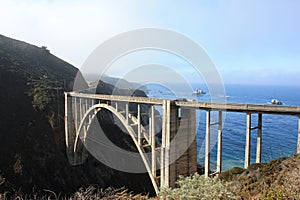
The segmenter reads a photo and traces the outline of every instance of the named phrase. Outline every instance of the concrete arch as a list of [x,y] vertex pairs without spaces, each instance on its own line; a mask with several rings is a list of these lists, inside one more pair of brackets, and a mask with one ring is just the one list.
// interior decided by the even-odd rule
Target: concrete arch
[[[80,124],[76,132],[74,147],[73,151],[76,152],[78,147],[80,136],[81,131],[83,131],[84,124],[88,118],[90,123],[95,117],[96,117],[98,112],[102,109],[105,109],[109,111],[117,117],[126,129],[134,142],[137,149],[143,161],[150,178],[153,186],[156,193],[160,192],[159,191],[158,185],[155,179],[155,178],[151,172],[151,168],[150,168],[148,160],[145,156],[144,151],[138,143],[137,139],[135,138],[136,134],[131,126],[128,125],[125,118],[124,117],[121,113],[117,111],[117,109],[112,106],[103,103],[99,103],[92,106],[88,109],[82,118],[80,122]],[[86,130],[86,133],[88,133],[89,129],[89,124]],[[93,113],[92,115],[89,114]],[[89,118],[91,115],[90,119]],[[85,135],[84,138],[86,137]]]

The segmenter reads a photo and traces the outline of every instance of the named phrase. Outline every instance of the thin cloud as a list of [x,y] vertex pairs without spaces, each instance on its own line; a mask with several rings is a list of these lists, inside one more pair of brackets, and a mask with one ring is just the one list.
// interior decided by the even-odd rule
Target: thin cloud
[[[300,7],[300,1],[274,1],[270,0],[262,1],[256,0],[247,2],[235,0],[221,1],[191,1],[187,2],[166,0],[142,1],[137,0],[119,1],[104,1],[88,0],[84,1],[34,0],[25,1],[17,0],[3,0],[0,4],[1,9],[0,16],[2,20],[0,22],[1,34],[28,42],[39,46],[46,45],[51,52],[80,68],[87,57],[97,46],[114,35],[134,29],[149,27],[165,28],[174,30],[186,35],[203,46],[218,68],[222,71],[230,74],[231,70],[238,68],[245,70],[252,68],[259,70],[259,66],[266,68],[271,68],[278,71],[292,69],[299,68],[300,61],[300,30],[299,23],[300,15],[298,11]],[[233,79],[240,80],[233,75]]]

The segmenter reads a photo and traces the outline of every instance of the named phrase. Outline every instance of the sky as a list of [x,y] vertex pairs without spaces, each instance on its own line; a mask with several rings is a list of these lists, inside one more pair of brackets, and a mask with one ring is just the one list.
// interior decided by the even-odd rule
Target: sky
[[92,51],[102,43],[114,36],[123,32],[141,28],[159,28],[173,30],[186,36],[198,43],[206,52],[215,65],[225,83],[276,85],[295,85],[300,86],[300,26],[300,1],[296,0],[243,0],[210,0],[188,1],[154,0],[150,1],[134,0],[113,0],[107,1],[83,0],[0,0],[0,34],[40,46],[45,45],[55,55],[80,68]]

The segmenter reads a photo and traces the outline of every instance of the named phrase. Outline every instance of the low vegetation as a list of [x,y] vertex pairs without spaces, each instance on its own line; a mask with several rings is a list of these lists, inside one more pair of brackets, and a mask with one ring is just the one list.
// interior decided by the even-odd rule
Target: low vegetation
[[223,173],[220,175],[220,179],[227,182],[228,184],[237,195],[244,199],[293,199],[297,200],[300,199],[300,159],[300,155],[296,155],[289,158],[283,158],[266,163],[260,164],[253,164],[246,170],[239,168],[233,168],[233,169]]
[[[231,170],[222,173],[217,177],[207,179],[197,173],[190,177],[181,177],[177,182],[177,188],[162,188],[158,197],[151,198],[147,195],[138,194],[134,194],[123,188],[119,189],[115,189],[111,187],[104,189],[95,186],[91,186],[86,188],[81,188],[76,192],[70,195],[62,194],[58,194],[48,190],[44,190],[40,192],[33,191],[30,195],[24,194],[19,190],[12,190],[0,193],[0,200],[5,199],[73,199],[79,200],[90,199],[103,199],[107,200],[114,199],[133,199],[137,200],[156,199],[180,200],[201,199],[264,199],[269,200],[274,199],[285,199],[300,200],[300,155],[296,155],[289,158],[283,158],[266,163],[260,164],[253,164],[248,169],[244,169],[236,167]],[[0,175],[0,188],[9,188],[10,185],[3,176]]]
[[159,196],[160,194],[161,199],[183,199],[181,200],[188,199],[186,200],[195,199],[213,199],[211,200],[220,199],[238,199],[235,195],[226,184],[219,180],[217,177],[208,179],[196,173],[196,174],[190,177],[184,177],[186,178],[180,177],[181,178],[177,181],[178,187],[179,188],[170,189],[172,188],[163,188],[160,193]]

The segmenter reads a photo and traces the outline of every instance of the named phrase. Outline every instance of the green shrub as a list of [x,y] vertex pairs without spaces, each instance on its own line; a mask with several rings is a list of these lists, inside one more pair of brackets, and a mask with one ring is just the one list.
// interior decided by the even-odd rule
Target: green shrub
[[178,181],[175,183],[177,183],[179,187],[174,189],[168,188],[161,188],[159,195],[161,199],[179,199],[183,200],[185,199],[190,200],[195,199],[235,199],[237,198],[229,188],[221,181],[216,177],[214,178],[206,178],[196,173],[196,174],[191,177],[180,177]]
[[290,199],[292,198],[288,198],[285,193],[281,188],[275,187],[277,188],[268,188],[268,190],[266,191],[264,191],[263,195],[263,199],[268,200],[286,199]]
[[240,174],[241,174],[246,170],[244,169],[239,167],[235,167],[230,170],[220,173],[219,178],[224,181],[230,181],[234,178],[232,177],[235,177]]

